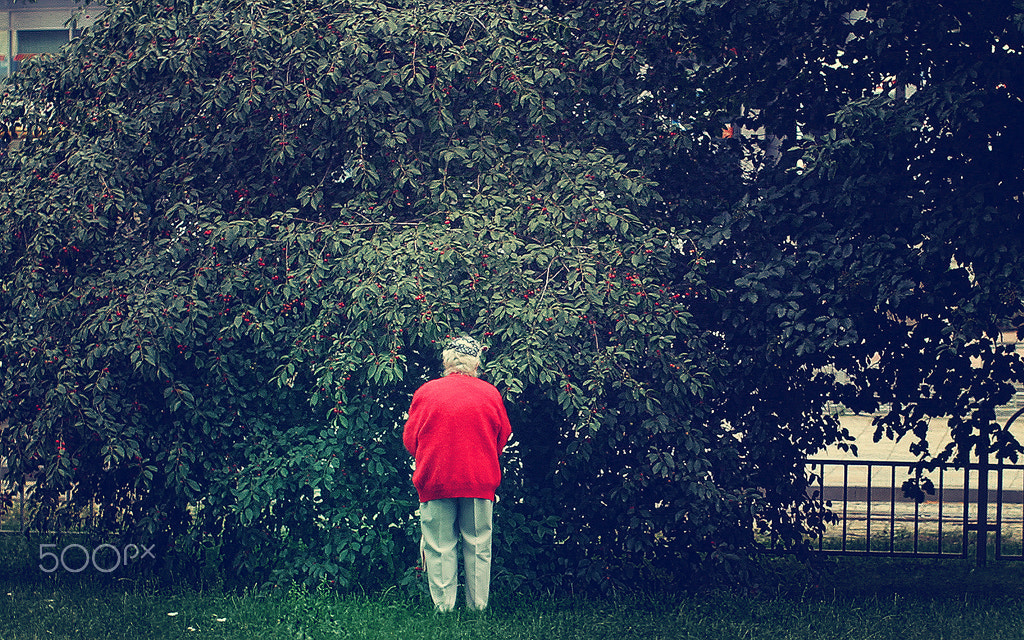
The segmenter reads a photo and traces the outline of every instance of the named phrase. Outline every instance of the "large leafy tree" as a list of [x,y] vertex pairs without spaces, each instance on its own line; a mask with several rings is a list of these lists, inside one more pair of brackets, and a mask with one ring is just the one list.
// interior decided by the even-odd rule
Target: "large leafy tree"
[[516,419],[517,443],[509,458],[501,534],[508,550],[504,576],[603,581],[625,557],[694,560],[715,539],[735,534],[752,502],[738,478],[735,440],[722,425],[703,418],[702,402],[715,367],[689,314],[689,299],[706,291],[683,234],[651,223],[658,194],[650,178],[611,142],[647,117],[635,94],[643,60],[567,17],[516,5],[276,1],[272,2],[110,3],[100,22],[59,55],[30,66],[8,86],[8,103],[46,104],[46,134],[3,155],[3,359],[4,454],[15,474],[35,472],[39,525],[57,523],[95,501],[104,527],[171,545],[187,536],[259,579],[390,580],[415,559],[409,466],[397,432],[412,389],[436,372],[439,347],[449,337],[468,331],[488,343],[488,376],[505,394]]
[[961,456],[983,436],[1011,454],[1018,445],[992,429],[989,411],[1021,377],[1020,364],[992,344],[998,326],[1020,312],[1020,162],[1009,127],[1021,108],[1015,68],[1021,25],[1009,6],[962,13],[898,2],[868,11],[846,2],[567,2],[486,5],[291,1],[277,2],[110,3],[103,19],[59,56],[29,65],[7,86],[7,109],[32,103],[48,132],[3,156],[2,401],[9,424],[0,441],[14,472],[35,471],[41,525],[97,500],[105,527],[170,543],[190,538],[259,579],[392,580],[415,558],[409,470],[396,433],[413,388],[435,372],[439,342],[466,331],[488,342],[487,373],[508,398],[516,434],[498,517],[505,579],[601,584],[731,556],[732,546],[751,548],[755,522],[792,543],[822,519],[822,505],[805,497],[804,456],[846,436],[823,408],[833,401],[858,409],[892,408],[879,426],[925,438],[927,416],[952,415]]
[[[1020,70],[1024,40],[1024,6],[1019,2],[980,3],[971,7],[941,3],[778,2],[714,3],[697,30],[680,30],[681,62],[692,69],[708,69],[711,55],[722,62],[707,73],[693,73],[713,107],[702,112],[723,122],[722,140],[705,140],[714,155],[729,155],[737,170],[731,177],[688,151],[672,158],[657,176],[665,201],[675,201],[684,225],[704,230],[702,244],[712,268],[711,280],[728,295],[699,313],[702,322],[720,329],[733,373],[718,391],[723,416],[743,435],[744,455],[757,462],[750,470],[769,495],[789,496],[797,513],[775,512],[774,532],[784,535],[786,521],[799,521],[805,486],[797,452],[848,439],[826,407],[837,403],[857,411],[878,411],[876,437],[909,437],[924,466],[943,461],[965,462],[973,451],[1015,459],[1021,446],[994,415],[1024,377],[1021,361],[1000,334],[1022,319],[1024,256],[1024,149],[1014,128],[1024,115]],[[947,417],[953,434],[949,446],[937,451],[929,446],[929,422]],[[661,85],[670,102],[676,87]],[[685,33],[707,34],[687,42]]]

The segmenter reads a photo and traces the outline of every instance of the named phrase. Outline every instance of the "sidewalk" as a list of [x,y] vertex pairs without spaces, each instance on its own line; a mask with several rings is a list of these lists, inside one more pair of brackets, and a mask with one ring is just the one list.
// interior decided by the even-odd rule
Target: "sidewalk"
[[[875,428],[872,423],[875,415],[841,415],[840,422],[855,437],[859,455],[855,457],[833,446],[815,455],[814,458],[875,460],[880,461],[914,461],[918,458],[909,451],[909,445],[917,439],[911,433],[899,441],[890,440],[883,434],[879,442],[874,442]],[[951,441],[947,419],[934,419],[929,426],[928,436],[929,448],[932,454],[940,452]],[[1024,389],[1019,389],[1011,403],[997,410],[996,418],[1000,425],[1005,425],[1015,411],[1024,406]],[[1012,332],[1004,332],[1003,337],[1004,344],[1016,344],[1016,353],[1024,359],[1024,342],[1016,342],[1016,335]],[[1020,441],[1024,443],[1024,416],[1020,416],[1011,426],[1011,431]]]
[[[840,417],[840,424],[850,432],[857,447],[857,454],[842,451],[834,444],[811,458],[866,463],[850,467],[850,486],[867,486],[867,462],[914,462],[919,458],[910,451],[910,445],[918,439],[911,433],[898,440],[886,438],[884,432],[878,442],[874,441],[875,427],[873,423],[875,415],[848,415]],[[951,440],[947,419],[935,419],[930,423],[927,437],[930,451],[933,455],[942,451]],[[1024,470],[1008,470],[1004,476],[1004,483],[1012,481],[1024,492]],[[1009,431],[1024,444],[1024,415],[1013,422]],[[832,472],[826,474],[825,485],[838,486],[842,483],[841,468],[833,468]],[[1011,417],[1012,412],[1002,411],[996,416],[1003,425]],[[972,454],[970,462],[977,462],[977,457]],[[1024,467],[1024,457],[1016,462]],[[955,486],[962,489],[962,482],[958,480]]]

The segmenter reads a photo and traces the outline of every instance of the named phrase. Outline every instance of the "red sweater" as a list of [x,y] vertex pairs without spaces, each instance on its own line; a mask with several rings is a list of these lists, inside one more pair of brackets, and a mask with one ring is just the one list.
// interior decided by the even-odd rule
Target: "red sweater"
[[413,481],[421,502],[449,498],[480,498],[494,500],[501,476],[498,458],[511,434],[511,428],[499,390],[489,383],[468,375],[453,373],[422,385],[414,394],[403,434],[404,445],[416,461]]

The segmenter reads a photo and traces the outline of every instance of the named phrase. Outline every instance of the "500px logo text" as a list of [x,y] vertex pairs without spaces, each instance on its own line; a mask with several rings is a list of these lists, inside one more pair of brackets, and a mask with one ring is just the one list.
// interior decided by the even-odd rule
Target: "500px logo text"
[[82,572],[91,565],[96,570],[103,573],[110,573],[123,565],[127,566],[132,561],[155,557],[152,552],[155,545],[150,546],[130,544],[121,549],[109,544],[100,544],[91,550],[80,544],[68,544],[57,553],[57,544],[40,544],[39,553],[40,562],[39,567],[43,572],[52,573],[61,568],[70,573]]

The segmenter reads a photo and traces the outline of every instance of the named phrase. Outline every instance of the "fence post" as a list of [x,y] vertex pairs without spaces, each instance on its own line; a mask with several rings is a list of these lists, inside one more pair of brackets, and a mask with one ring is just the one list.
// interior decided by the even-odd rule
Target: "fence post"
[[977,506],[977,536],[976,561],[979,568],[985,566],[987,559],[987,542],[988,524],[987,520],[988,500],[989,442],[989,431],[987,423],[980,427],[981,433],[978,446],[978,469],[979,475],[977,491],[978,495]]

